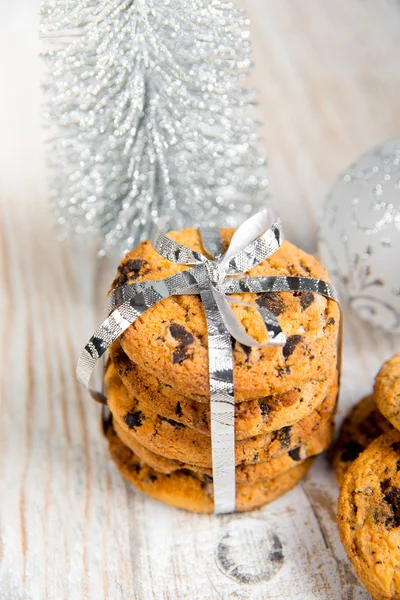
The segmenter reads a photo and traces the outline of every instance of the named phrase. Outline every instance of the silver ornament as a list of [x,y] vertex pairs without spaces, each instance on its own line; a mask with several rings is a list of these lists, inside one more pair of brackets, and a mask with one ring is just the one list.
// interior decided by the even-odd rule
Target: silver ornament
[[150,221],[161,214],[169,214],[175,230],[185,226],[235,226],[256,206],[265,202],[267,182],[264,158],[260,150],[256,124],[248,111],[255,103],[255,92],[241,85],[251,67],[251,49],[248,37],[248,22],[231,1],[219,0],[74,0],[41,0],[42,36],[45,40],[44,57],[48,65],[43,85],[49,98],[45,114],[51,126],[50,157],[55,175],[52,187],[53,204],[59,223],[69,230],[102,233],[104,251],[117,247],[122,253],[149,235]]
[[366,153],[343,173],[332,188],[326,203],[319,233],[319,253],[322,261],[326,266],[344,298],[361,317],[390,332],[400,333],[400,138],[388,141]]

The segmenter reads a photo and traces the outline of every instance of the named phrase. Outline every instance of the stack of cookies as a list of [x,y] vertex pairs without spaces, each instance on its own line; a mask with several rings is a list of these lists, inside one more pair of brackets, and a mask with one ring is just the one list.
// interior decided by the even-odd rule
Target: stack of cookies
[[[213,487],[210,426],[207,327],[201,299],[195,295],[181,295],[164,299],[146,311],[111,347],[105,377],[107,400],[112,416],[107,432],[111,456],[121,473],[136,487],[151,496],[172,505],[199,512],[213,512]],[[236,509],[242,511],[262,506],[290,489],[306,475],[315,456],[327,448],[331,440],[338,385],[337,359],[340,310],[334,301],[309,292],[258,293],[244,293],[236,296],[247,303],[266,308],[276,315],[287,340],[285,347],[249,348],[233,340],[235,399]],[[166,260],[156,253],[149,242],[144,242],[125,256],[120,265],[112,288],[139,281],[164,279],[187,268]],[[327,280],[327,274],[317,261],[287,241],[272,256],[248,272],[250,276],[281,275],[314,277]],[[236,304],[231,307],[247,333],[261,343],[266,341],[265,329],[259,313],[250,307]],[[168,234],[171,238],[205,254],[197,229],[186,229]],[[226,248],[234,230],[222,229],[221,235]]]
[[345,549],[358,575],[374,599],[400,599],[400,353],[384,364],[376,378],[373,394],[361,400],[350,412],[343,423],[333,456],[333,465],[341,488],[338,509],[338,521],[340,536]]

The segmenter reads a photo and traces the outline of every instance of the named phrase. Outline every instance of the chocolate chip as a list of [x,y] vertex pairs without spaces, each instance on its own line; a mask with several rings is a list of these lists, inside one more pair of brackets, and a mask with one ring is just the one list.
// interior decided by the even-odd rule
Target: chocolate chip
[[140,271],[142,267],[148,264],[147,261],[140,259],[130,259],[124,263],[119,265],[118,270],[120,273],[125,275],[129,273]]
[[172,337],[178,341],[181,346],[188,346],[194,342],[194,336],[186,329],[182,325],[175,323],[171,323],[169,329]]
[[262,404],[260,400],[259,402],[260,410],[262,415],[264,416],[268,415],[271,409],[268,405],[268,404],[263,403]]
[[286,375],[289,375],[291,372],[290,367],[286,367],[282,368],[278,368],[277,373],[278,377],[282,378],[283,377]]
[[174,351],[172,355],[172,362],[175,364],[179,364],[181,363],[188,358],[189,358],[190,354],[188,353],[187,348],[183,346],[184,347],[178,346]]
[[126,283],[127,285],[128,279],[129,279],[127,275],[120,275],[114,279],[113,286],[116,287],[120,287],[125,285]]
[[261,295],[256,299],[256,303],[262,308],[264,308],[268,310],[277,316],[281,314],[285,309],[285,305],[284,301],[279,293],[275,292],[265,293]]
[[118,266],[119,275],[115,278],[114,283],[114,287],[119,287],[127,284],[129,280],[134,280],[139,276],[139,272],[144,266],[148,264],[147,261],[139,259],[132,259]]
[[277,439],[280,441],[282,448],[288,448],[290,444],[291,440],[291,426],[286,426],[279,430],[277,435]]
[[180,472],[183,474],[187,476],[191,476],[191,477],[193,476],[193,472],[186,468],[182,468],[181,470],[180,468]]
[[300,461],[301,459],[300,453],[301,449],[301,447],[298,447],[290,451],[289,452],[289,456],[295,461]]
[[139,411],[132,413],[128,413],[124,415],[124,420],[130,429],[134,429],[142,425],[142,421],[144,417],[143,413],[140,411]]
[[331,316],[328,320],[327,324],[330,325],[334,325],[335,323],[335,319],[332,317]]
[[149,476],[150,481],[153,482],[157,481],[157,479],[158,479],[156,475],[150,473]]
[[400,442],[395,442],[391,444],[391,447],[393,451],[400,453]]
[[301,294],[300,303],[301,309],[304,310],[306,309],[313,303],[314,299],[314,294],[311,292],[302,292]]
[[175,413],[178,417],[182,417],[183,414],[179,400],[176,405],[175,412]]
[[357,442],[352,440],[343,445],[341,456],[341,460],[344,462],[353,462],[365,448]]
[[161,420],[164,421],[168,422],[171,425],[177,428],[184,428],[185,426],[185,425],[176,421],[175,420],[164,417],[161,417]]
[[259,458],[259,454],[257,453],[256,452],[253,456],[253,462],[256,462]]
[[392,486],[389,490],[390,480],[386,480],[381,483],[381,488],[384,487],[383,491],[387,491],[383,497],[384,502],[388,504],[392,514],[386,518],[385,523],[386,528],[389,529],[396,528],[400,526],[400,488]]
[[304,336],[298,335],[293,335],[288,337],[285,345],[282,352],[284,357],[287,358],[294,352],[296,346],[302,341],[303,337]]

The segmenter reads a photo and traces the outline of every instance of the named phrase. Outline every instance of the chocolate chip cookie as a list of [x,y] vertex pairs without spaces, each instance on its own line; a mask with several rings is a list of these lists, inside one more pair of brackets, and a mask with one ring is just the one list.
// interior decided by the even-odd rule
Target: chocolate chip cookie
[[[196,512],[205,513],[213,513],[213,486],[211,482],[207,482],[198,478],[195,473],[182,469],[169,474],[159,473],[140,460],[128,447],[124,445],[110,424],[106,433],[109,443],[110,455],[122,475],[139,490],[156,499],[173,506]],[[311,458],[274,478],[250,485],[238,485],[236,492],[236,511],[245,511],[258,508],[275,499],[292,488],[306,475],[313,463],[313,459]]]
[[[105,375],[105,381],[108,404],[116,422],[122,429],[143,446],[159,455],[202,467],[211,468],[211,438],[177,421],[162,417],[145,409],[138,400],[129,394],[118,375],[112,362],[110,362]],[[281,455],[300,446],[310,437],[316,434],[319,428],[331,417],[335,407],[337,394],[337,385],[333,385],[326,398],[319,407],[309,415],[291,426],[285,427],[276,431],[243,440],[237,440],[235,444],[236,464],[262,462]]]
[[373,441],[358,457],[350,467],[345,475],[340,495],[338,509],[338,523],[341,540],[357,574],[373,597],[377,599],[400,600],[400,432],[394,429]]
[[[331,386],[337,382],[337,373],[335,369],[329,380],[321,381],[312,380],[303,384],[301,388],[297,387],[281,394],[275,394],[256,400],[236,403],[235,410],[235,435],[237,440],[255,436],[289,426],[310,414],[326,397]],[[197,401],[182,395],[170,386],[129,360],[117,340],[109,353],[117,371],[129,393],[139,400],[146,409],[195,429],[204,434],[210,435],[210,420],[209,399],[203,398],[206,402]]]
[[364,398],[354,406],[348,414],[343,422],[338,439],[333,452],[333,459],[332,463],[339,485],[342,483],[345,473],[349,467],[359,455],[371,442],[384,433],[390,431],[392,427],[388,420],[379,412],[373,394]]
[[[275,477],[302,463],[307,459],[324,451],[331,442],[333,430],[333,421],[328,421],[320,427],[317,433],[301,445],[278,457],[265,462],[248,465],[244,464],[236,466],[236,484],[254,483]],[[161,456],[144,447],[120,427],[116,421],[112,424],[118,436],[125,445],[131,449],[138,458],[152,468],[161,473],[170,474],[182,469],[196,473],[201,480],[209,482],[213,481],[211,468],[200,467]]]
[[[270,309],[277,317],[287,338],[286,346],[282,347],[249,348],[235,342],[233,347],[235,391],[237,401],[255,400],[302,387],[306,382],[329,380],[336,365],[339,312],[336,302],[308,292],[279,292],[262,294],[246,293],[236,295],[240,300]],[[206,322],[203,307],[198,295],[183,295],[166,298],[148,310],[121,335],[120,342],[128,358],[187,398],[206,401],[209,397],[208,346]],[[113,287],[139,281],[163,279],[187,268],[170,262],[157,254],[149,242],[144,242],[125,256],[118,269],[118,274],[113,283]],[[285,241],[276,253],[247,273],[251,276],[274,275],[310,276],[327,280],[327,274],[315,259],[289,243]],[[265,330],[259,313],[247,306],[231,304],[233,311],[247,333],[259,342],[266,342]],[[203,251],[199,233],[195,228],[167,234],[172,238],[196,250]],[[234,231],[222,228],[221,233],[226,246]]]
[[383,365],[376,378],[375,383],[374,392],[378,408],[381,412],[390,422],[396,429],[400,430],[400,353],[394,356]]

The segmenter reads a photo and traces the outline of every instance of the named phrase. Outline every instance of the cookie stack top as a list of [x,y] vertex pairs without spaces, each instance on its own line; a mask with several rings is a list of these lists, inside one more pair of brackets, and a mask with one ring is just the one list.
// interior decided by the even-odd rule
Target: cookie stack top
[[[248,348],[235,341],[233,349],[234,365],[235,401],[240,402],[295,390],[310,382],[321,382],[322,387],[330,376],[336,357],[339,320],[339,309],[336,302],[309,292],[281,292],[264,294],[244,293],[233,296],[246,302],[266,308],[276,315],[287,339],[285,347]],[[207,330],[201,299],[195,295],[183,295],[166,298],[151,308],[121,335],[120,342],[125,353],[132,361],[186,397],[202,402],[209,401],[209,388]],[[119,267],[111,288],[140,281],[163,279],[188,268],[170,262],[160,256],[147,241],[126,255]],[[273,255],[248,272],[249,276],[287,275],[313,277],[327,280],[327,273],[313,257],[286,241]],[[260,315],[249,307],[233,304],[232,309],[247,333],[261,343],[266,341],[264,326]],[[206,254],[197,229],[185,229],[167,234],[173,239]],[[233,235],[234,229],[220,229],[225,249]]]

